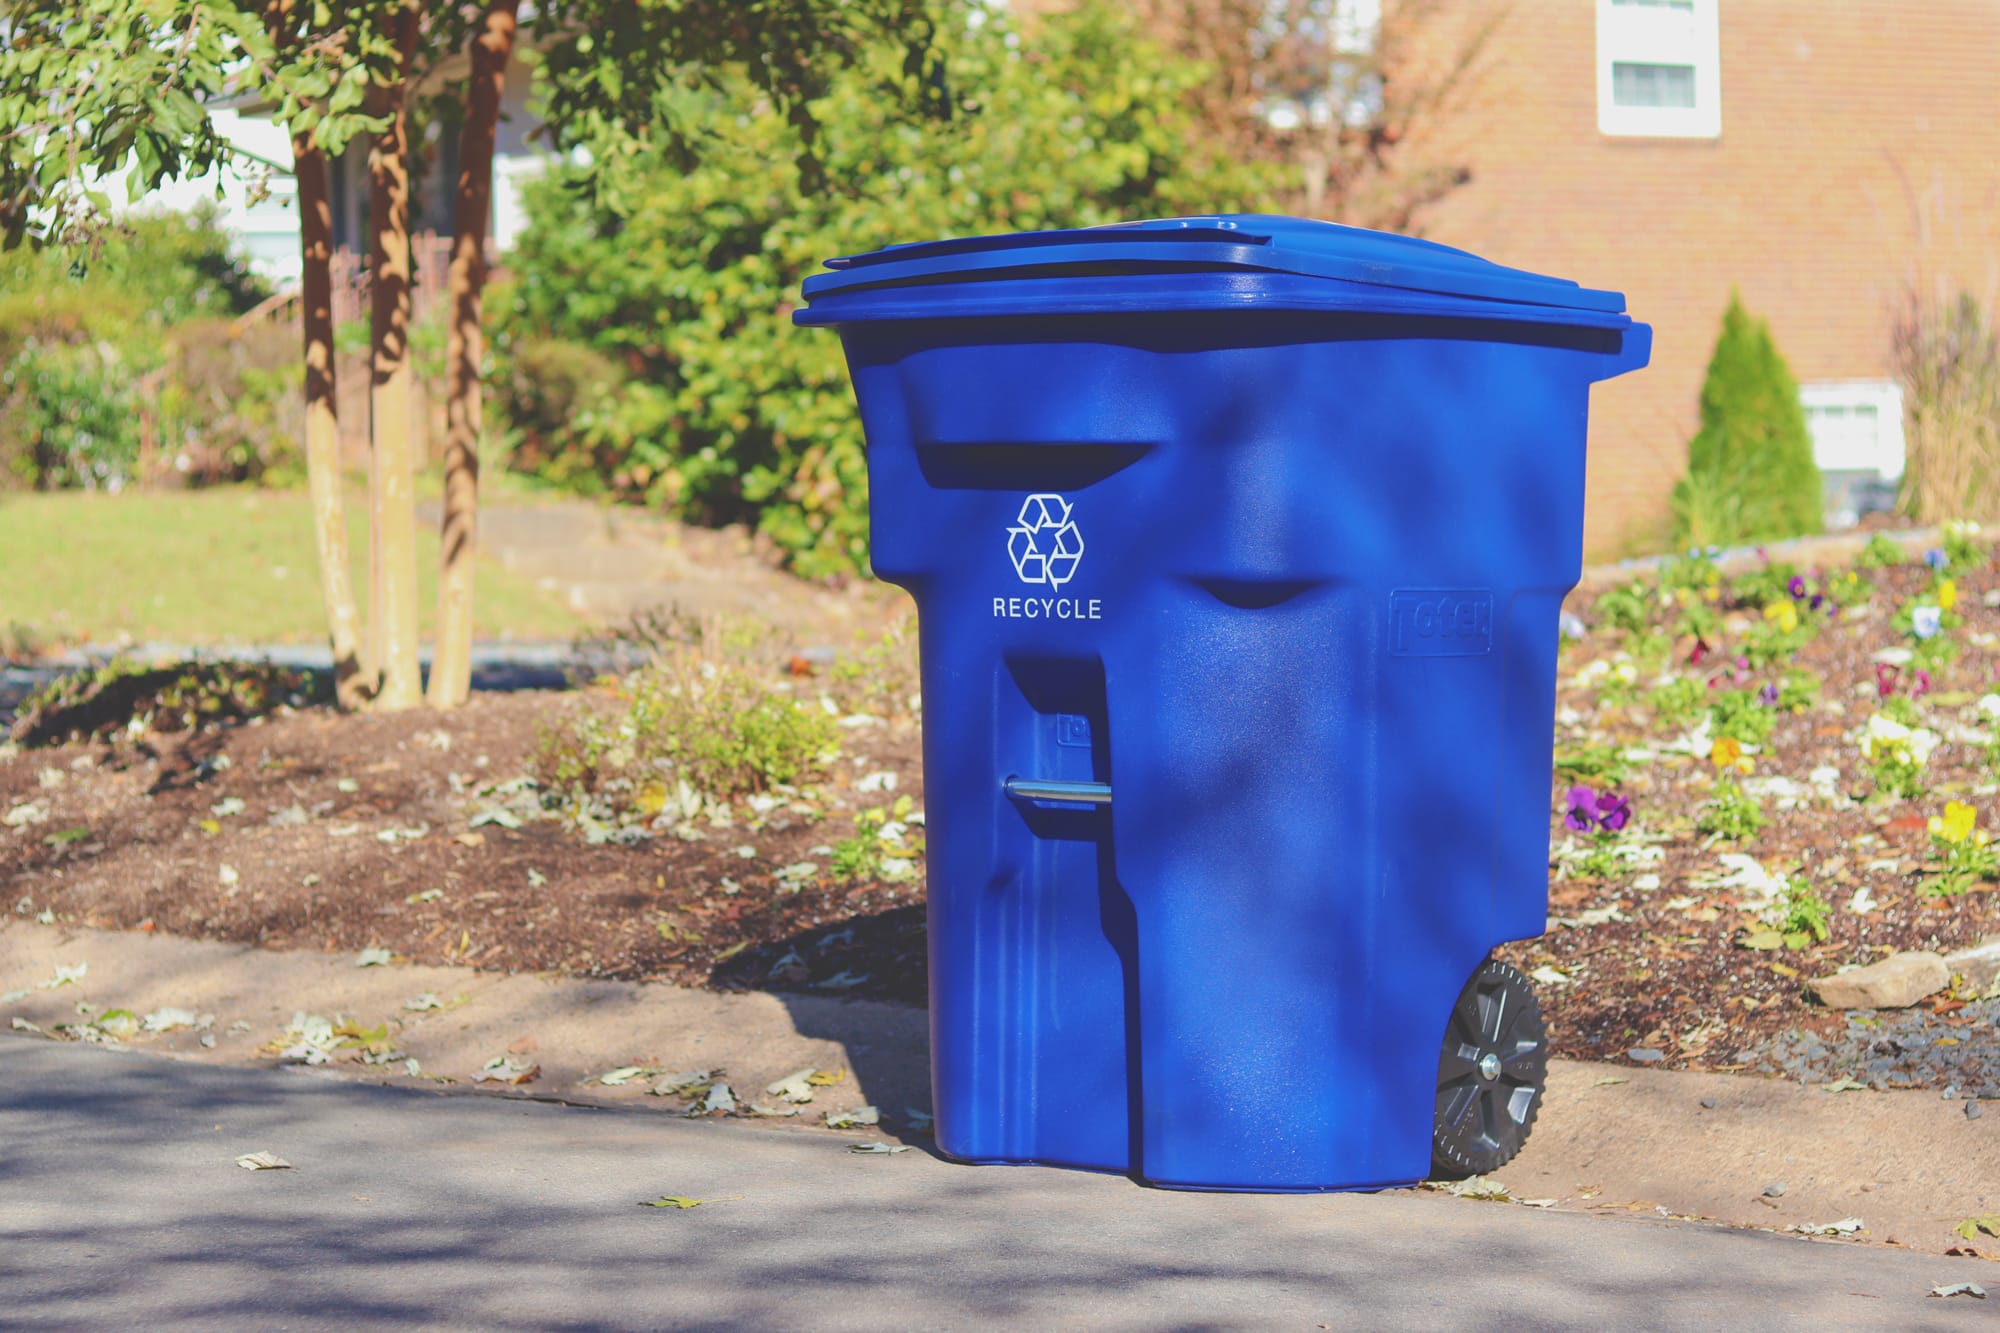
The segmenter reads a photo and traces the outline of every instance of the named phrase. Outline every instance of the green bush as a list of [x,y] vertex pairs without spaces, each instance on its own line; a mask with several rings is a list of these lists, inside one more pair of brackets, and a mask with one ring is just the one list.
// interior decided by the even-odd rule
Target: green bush
[[11,483],[46,489],[69,488],[119,490],[136,479],[140,449],[138,398],[133,386],[133,371],[115,347],[104,341],[68,343],[30,339],[0,370],[0,459]]
[[[511,282],[492,306],[503,411],[520,440],[515,464],[553,478],[659,504],[698,522],[753,522],[811,575],[853,570],[865,563],[867,484],[862,435],[835,335],[791,327],[802,281],[830,257],[930,237],[1090,225],[1140,217],[1258,207],[1275,181],[1226,157],[1199,128],[1186,99],[1205,71],[1149,44],[1123,6],[1097,0],[1038,20],[1027,38],[1002,11],[953,3],[939,39],[950,57],[957,112],[948,123],[909,123],[880,90],[903,77],[899,55],[867,51],[818,108],[824,186],[807,188],[796,165],[797,131],[746,90],[718,101],[702,160],[690,171],[664,154],[617,164],[621,187],[587,197],[582,171],[554,172],[529,195],[531,226],[510,258]],[[539,367],[558,372],[548,392],[526,386]],[[589,364],[569,347],[595,352]]]
[[1751,317],[1733,292],[1701,394],[1701,428],[1690,444],[1688,472],[1672,493],[1679,539],[1697,544],[1740,543],[1816,533],[1822,529],[1822,481],[1814,461],[1797,385],[1763,320]]
[[188,214],[169,213],[131,218],[122,232],[107,238],[95,256],[72,258],[53,250],[0,252],[0,365],[11,359],[29,340],[73,342],[102,337],[131,343],[186,319],[240,314],[259,303],[269,292],[230,252],[230,243],[211,209]]
[[610,708],[586,699],[544,732],[538,749],[535,777],[573,809],[612,819],[650,818],[688,799],[725,800],[814,778],[839,754],[839,729],[833,716],[821,706],[792,697],[783,685],[723,656],[695,649],[669,652],[617,681]]
[[296,349],[284,339],[237,337],[228,320],[262,300],[264,289],[229,252],[229,241],[209,212],[136,218],[86,262],[49,251],[0,253],[0,484],[115,489],[136,481],[142,440],[150,429],[164,464],[188,481],[241,480],[260,475],[293,433],[284,417],[297,386]]

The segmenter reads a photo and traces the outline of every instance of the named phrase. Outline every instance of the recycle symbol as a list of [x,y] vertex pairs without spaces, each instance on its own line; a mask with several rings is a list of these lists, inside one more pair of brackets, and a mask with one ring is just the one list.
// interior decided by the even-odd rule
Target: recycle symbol
[[1023,502],[1016,525],[1008,529],[1008,551],[1018,576],[1025,583],[1061,587],[1074,577],[1085,547],[1072,515],[1072,506],[1059,494],[1030,494]]

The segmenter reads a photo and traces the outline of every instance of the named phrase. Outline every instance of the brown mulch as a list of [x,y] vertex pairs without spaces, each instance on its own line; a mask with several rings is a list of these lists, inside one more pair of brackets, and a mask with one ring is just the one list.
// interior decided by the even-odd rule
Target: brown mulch
[[884,800],[850,791],[851,776],[886,770],[921,801],[921,767],[916,736],[884,726],[848,743],[835,779],[823,788],[826,817],[707,831],[699,843],[670,836],[590,846],[556,820],[472,829],[481,787],[526,773],[543,722],[577,697],[531,692],[478,696],[456,712],[344,716],[316,707],[217,732],[151,737],[146,745],[89,743],[27,750],[0,761],[0,809],[34,798],[48,810],[44,821],[0,832],[0,907],[95,927],[157,931],[266,946],[340,952],[380,946],[414,961],[730,987],[834,984],[838,991],[920,1003],[924,1000],[919,887],[837,882],[825,874],[793,891],[772,872],[805,860],[827,867],[826,846],[853,834],[852,811]]
[[[1960,897],[1928,898],[1920,887],[1934,869],[1927,820],[1953,798],[1975,804],[1982,827],[2000,837],[2000,809],[1989,790],[1994,781],[1980,748],[1946,739],[1927,766],[1932,796],[1919,802],[1875,797],[1854,736],[1881,703],[1873,653],[1899,641],[1888,623],[1896,605],[1928,585],[1929,570],[1914,564],[1864,573],[1878,588],[1867,609],[1841,615],[1794,659],[1722,684],[1753,689],[1782,677],[1787,667],[1805,667],[1824,680],[1819,708],[1779,715],[1770,742],[1755,759],[1755,774],[1801,783],[1822,764],[1840,768],[1839,792],[1861,803],[1836,805],[1806,799],[1787,811],[1765,798],[1766,828],[1741,844],[1698,833],[1693,821],[1710,794],[1713,767],[1686,755],[1664,755],[1616,785],[1632,801],[1635,826],[1661,838],[1662,860],[1601,881],[1551,874],[1551,919],[1614,907],[1626,919],[1551,928],[1542,938],[1506,947],[1501,954],[1526,969],[1553,966],[1573,984],[1539,987],[1558,1054],[1619,1060],[1635,1049],[1669,1067],[1739,1068],[1775,1034],[1795,1029],[1830,1037],[1845,1029],[1847,1018],[1810,1001],[1803,982],[1907,948],[1948,952],[2000,930],[2000,895],[1989,882]],[[1768,870],[1806,881],[1829,905],[1827,941],[1767,951],[1740,947],[1747,935],[1766,926],[1734,890],[1697,885],[1721,872],[1720,853],[1748,853]],[[1616,655],[1618,635],[1597,628],[1563,654],[1559,707],[1575,710],[1577,724],[1558,729],[1557,752],[1581,741],[1657,748],[1674,734],[1655,726],[1645,704],[1615,702],[1600,688],[1578,688],[1573,678],[1589,661]],[[1970,704],[1994,685],[2000,665],[1991,649],[1968,644],[1956,664],[1934,672],[1931,691],[1916,700],[1930,728],[1983,727]],[[1963,636],[2000,630],[2000,615],[1982,599],[2000,584],[2000,568],[1958,572]],[[1729,671],[1728,655],[1688,667],[1693,640],[1681,639],[1668,659],[1675,671],[1707,677]],[[1926,1005],[1944,1024],[1977,1020],[1947,994]],[[1560,847],[1569,781],[1557,779],[1552,794],[1554,841]],[[1847,907],[1864,885],[1878,905],[1858,915]],[[1595,597],[1574,601],[1571,607],[1592,625]],[[1896,687],[1907,695],[1914,673],[1905,666]],[[1646,873],[1659,877],[1657,888],[1635,884]]]
[[[46,821],[0,832],[0,908],[83,924],[341,953],[378,945],[417,961],[719,987],[797,989],[922,1004],[925,992],[922,886],[839,882],[830,872],[828,847],[853,833],[853,813],[894,799],[853,789],[861,774],[889,769],[922,807],[920,744],[913,724],[887,725],[844,734],[847,751],[818,795],[823,814],[708,831],[701,842],[663,834],[632,845],[589,845],[556,820],[472,829],[482,787],[527,771],[541,725],[577,695],[481,695],[458,712],[345,717],[313,706],[209,733],[31,749],[0,759],[0,814],[31,798],[48,806]],[[1988,884],[1961,898],[1930,900],[1919,891],[1931,852],[1924,821],[1952,794],[1977,801],[1983,826],[2000,830],[1982,753],[1948,741],[1931,761],[1932,799],[1765,807],[1770,826],[1739,848],[1694,831],[1713,770],[1688,756],[1661,755],[1618,784],[1663,858],[1600,881],[1558,872],[1550,891],[1554,919],[1614,908],[1619,918],[1565,926],[1502,951],[1525,969],[1556,968],[1570,983],[1541,986],[1557,1053],[1587,1058],[1653,1058],[1673,1067],[1734,1068],[1773,1034],[1798,1028],[1829,1035],[1845,1021],[1806,999],[1803,981],[1905,947],[1948,950],[2000,930],[2000,895]],[[1870,573],[1879,590],[1869,613],[1844,615],[1794,659],[1826,680],[1820,708],[1781,716],[1756,773],[1802,781],[1817,765],[1838,765],[1845,794],[1870,794],[1852,735],[1876,707],[1872,653],[1892,640],[1888,614],[1927,578],[1920,566]],[[1755,951],[1739,944],[1760,922],[1735,890],[1700,886],[1727,851],[1747,852],[1772,871],[1804,877],[1830,905],[1831,938],[1805,947]],[[1581,666],[1619,646],[1600,630],[1563,653],[1560,704],[1577,715],[1557,744],[1660,745],[1648,707],[1570,683]],[[1994,653],[1972,646],[1920,702],[1932,727],[1976,724],[1968,701],[1995,681]],[[2000,629],[2000,614],[1981,601],[2000,576],[1992,567],[1960,577],[1965,634]],[[776,872],[804,860],[821,868],[799,888]],[[1551,789],[1556,844],[1562,843],[1563,780]],[[1931,1004],[1940,1022],[1966,1021],[1948,997]],[[1879,905],[1859,914],[1846,906],[1865,884]],[[1683,672],[1691,643],[1680,642],[1667,660]],[[1738,681],[1753,688],[1781,670]],[[1590,598],[1571,608],[1591,620]]]

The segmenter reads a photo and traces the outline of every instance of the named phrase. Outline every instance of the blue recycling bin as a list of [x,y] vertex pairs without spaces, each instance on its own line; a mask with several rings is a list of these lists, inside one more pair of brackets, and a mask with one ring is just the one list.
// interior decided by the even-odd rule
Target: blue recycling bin
[[839,329],[868,439],[873,568],[919,606],[929,860],[930,1003],[937,1144],[955,1159],[1097,1168],[1181,1188],[1290,1191],[1387,1186],[1430,1176],[1448,1117],[1462,1143],[1517,1145],[1532,1121],[1545,1055],[1531,993],[1490,951],[1544,930],[1558,608],[1580,575],[1588,386],[1647,363],[1651,331],[1623,313],[1623,296],[1504,267],[1435,243],[1312,221],[1246,214],[920,243],[829,261],[795,321]]

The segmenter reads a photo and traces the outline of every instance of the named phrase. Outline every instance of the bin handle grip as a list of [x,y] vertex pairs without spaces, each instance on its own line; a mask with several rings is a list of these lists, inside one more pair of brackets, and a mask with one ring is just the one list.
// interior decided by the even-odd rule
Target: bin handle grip
[[1005,794],[1018,801],[1056,801],[1101,806],[1110,805],[1113,791],[1108,783],[1078,782],[1008,778],[1004,784]]

